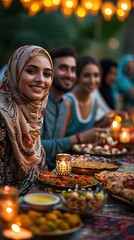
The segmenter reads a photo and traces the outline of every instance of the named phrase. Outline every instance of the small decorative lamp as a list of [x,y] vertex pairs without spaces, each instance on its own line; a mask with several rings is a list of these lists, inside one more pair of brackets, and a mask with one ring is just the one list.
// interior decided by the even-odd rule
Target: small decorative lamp
[[126,128],[122,128],[122,129],[119,136],[120,136],[120,142],[124,143],[128,143],[130,140],[130,134],[128,129]]
[[118,138],[119,136],[119,132],[121,128],[121,121],[122,119],[118,116],[117,115],[111,125],[111,129],[113,133],[113,137]]
[[63,153],[59,153],[61,154],[57,154],[56,157],[56,170],[59,176],[60,175],[69,175],[71,172],[71,155],[69,154]]
[[4,237],[6,237],[8,239],[14,240],[16,239],[21,240],[26,239],[24,240],[29,240],[31,239],[33,235],[32,232],[29,231],[29,230],[22,228],[20,228],[17,224],[13,224],[12,223],[11,228],[5,229],[3,232]]
[[0,188],[0,220],[3,224],[7,224],[11,223],[18,214],[18,206],[19,208],[18,195],[19,197],[18,189],[13,187],[5,186]]
[[114,120],[111,125],[111,128],[113,132],[118,132],[120,130],[121,126],[121,125],[118,121]]

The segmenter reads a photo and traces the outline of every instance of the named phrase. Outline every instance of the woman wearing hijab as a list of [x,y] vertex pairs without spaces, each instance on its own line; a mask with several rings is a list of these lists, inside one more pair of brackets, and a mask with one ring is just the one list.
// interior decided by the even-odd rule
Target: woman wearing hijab
[[112,86],[115,81],[117,72],[117,62],[111,59],[103,59],[99,61],[101,62],[100,63],[102,68],[102,74],[101,83],[99,89],[99,91],[101,95],[107,104],[110,108],[111,109],[115,109],[115,105],[113,91]]
[[115,83],[119,90],[121,95],[123,96],[123,109],[128,110],[129,110],[134,107],[134,55],[130,54],[127,54],[123,56],[118,63],[118,71],[116,81]]
[[53,66],[51,58],[47,51],[41,47],[28,45],[18,48],[13,54],[9,60],[0,88],[0,97],[1,101],[0,106],[0,178],[0,187],[7,185],[9,186],[13,186],[19,189],[21,195],[25,194],[34,184],[40,172],[44,170],[45,164],[45,151],[41,145],[40,132],[42,126],[44,113],[48,98],[48,93],[52,83],[53,75]]

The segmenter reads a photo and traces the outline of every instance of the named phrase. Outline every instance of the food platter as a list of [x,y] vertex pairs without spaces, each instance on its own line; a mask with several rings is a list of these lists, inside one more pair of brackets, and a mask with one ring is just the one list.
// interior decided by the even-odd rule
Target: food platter
[[[48,189],[51,193],[51,190],[60,191],[66,190],[69,189],[73,189],[76,187],[74,186],[69,185],[71,186],[60,186],[54,185],[47,183],[46,183],[41,180],[39,178],[37,184],[40,190],[46,190]],[[93,184],[92,184],[81,186],[83,187],[78,186],[78,189],[83,188],[91,188],[97,185],[98,185],[99,181],[97,181],[96,178]]]
[[[86,174],[92,176],[94,176],[95,173],[100,173],[101,171],[108,170],[106,169],[99,169],[95,168],[97,169],[93,169],[79,168],[72,168],[72,172],[74,173],[81,174]],[[115,169],[110,169],[110,171],[115,171]]]
[[95,174],[95,177],[100,181],[102,181],[105,189],[109,194],[113,196],[113,194],[117,198],[123,201],[129,202],[127,203],[132,202],[134,205],[134,172],[120,172],[116,171],[114,172],[102,171],[101,173]]
[[89,188],[95,186],[100,182],[94,178],[94,180],[92,184],[89,184],[81,186],[77,185],[76,183],[75,187],[74,185],[63,186],[53,185],[51,183],[47,183],[47,182],[42,180],[39,178],[38,177],[38,181],[37,183],[40,190],[44,190],[48,188],[50,189],[50,188],[54,190],[61,190],[74,189],[76,186],[76,184],[78,189],[79,188]]
[[[56,239],[68,239],[69,235],[73,234],[80,229],[83,225],[83,223],[79,215],[75,213],[70,213],[67,211],[62,210],[58,209],[54,209],[43,212],[41,211],[37,211],[29,209],[26,213],[24,212],[20,213],[17,217],[18,221],[22,222],[21,223],[22,228],[25,228],[34,234],[34,239],[48,239],[46,240],[51,239],[51,240]],[[30,220],[30,224],[28,224],[29,222]]]
[[74,144],[72,148],[73,152],[75,153],[88,154],[96,156],[112,157],[116,157],[121,156],[125,154],[126,154],[127,150],[124,146],[119,146],[121,145],[117,146],[119,145],[114,146],[107,144]]
[[68,176],[55,176],[57,175],[52,176],[45,174],[45,171],[44,174],[42,172],[40,175],[37,182],[39,189],[44,190],[44,189],[49,188],[57,190],[62,190],[73,189],[77,187],[78,188],[87,188],[95,186],[100,182],[94,178],[96,177],[83,175],[76,174],[72,174]]
[[92,176],[96,173],[98,173],[105,170],[115,171],[120,167],[119,165],[107,162],[95,161],[86,160],[88,161],[82,160],[81,161],[77,160],[76,161],[72,161],[72,172],[79,174],[86,174]]
[[82,228],[83,224],[82,222],[76,227],[72,228],[68,230],[66,230],[59,232],[55,232],[41,233],[41,232],[35,235],[43,237],[43,239],[48,239],[46,240],[52,239],[50,240],[57,239],[63,239],[61,240],[66,239],[68,239],[69,235],[71,235],[76,232],[81,228]]

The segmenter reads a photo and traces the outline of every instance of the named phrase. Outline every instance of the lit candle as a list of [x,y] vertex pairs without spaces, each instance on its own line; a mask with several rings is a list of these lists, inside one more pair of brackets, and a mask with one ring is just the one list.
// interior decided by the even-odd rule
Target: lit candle
[[7,229],[6,228],[3,232],[4,237],[8,238],[9,239],[15,239],[13,240],[17,239],[19,240],[22,239],[20,240],[27,239],[31,239],[33,235],[29,230],[22,228],[21,228],[16,224],[12,224],[11,228]]
[[60,175],[69,175],[71,172],[71,156],[70,154],[62,153],[61,154],[57,154],[56,157],[56,170],[59,176]]
[[124,143],[128,143],[130,140],[130,136],[129,131],[128,131],[124,129],[123,128],[120,134],[120,142]]
[[111,125],[111,128],[113,132],[118,132],[120,130],[121,126],[120,122],[119,122],[115,120],[114,120]]
[[18,189],[17,189],[13,187],[6,186],[2,188],[0,188],[0,218],[3,223],[8,223],[12,222],[17,215],[18,213],[18,209],[19,205],[18,200]]

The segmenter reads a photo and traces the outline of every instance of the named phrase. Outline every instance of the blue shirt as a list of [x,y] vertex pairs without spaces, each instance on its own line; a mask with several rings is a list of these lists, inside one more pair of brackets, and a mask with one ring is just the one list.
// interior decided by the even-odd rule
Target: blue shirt
[[68,93],[63,96],[66,98],[70,101],[72,108],[72,116],[66,132],[66,136],[70,136],[82,131],[84,131],[88,129],[93,127],[94,126],[96,114],[97,104],[96,96],[93,93],[92,96],[91,111],[89,113],[88,117],[86,119],[82,119],[80,115],[79,107],[78,106],[78,102],[73,93]]
[[42,137],[42,144],[46,152],[46,163],[48,167],[50,170],[54,169],[55,165],[56,154],[58,153],[62,153],[67,152],[70,150],[71,146],[71,142],[69,137],[62,138],[61,135],[62,131],[62,127],[64,124],[66,113],[67,110],[66,105],[63,99],[62,98],[59,102],[57,99],[53,94],[54,93],[50,92],[48,100],[47,108],[46,109],[44,119],[42,130],[41,139]]

